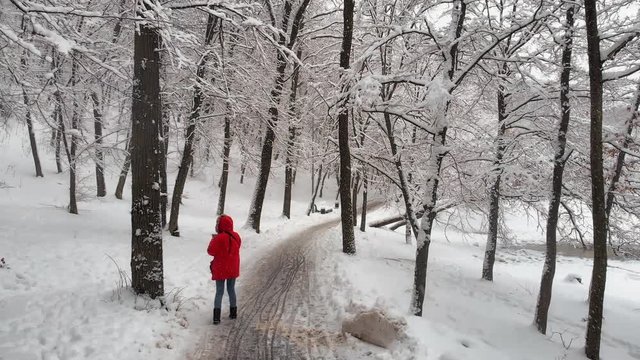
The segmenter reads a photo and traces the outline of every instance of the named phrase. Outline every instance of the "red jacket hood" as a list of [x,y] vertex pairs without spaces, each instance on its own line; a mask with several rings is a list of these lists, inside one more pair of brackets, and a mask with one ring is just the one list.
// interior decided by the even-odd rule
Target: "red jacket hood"
[[222,215],[218,217],[216,226],[216,230],[218,233],[225,232],[233,232],[233,221],[231,217],[227,215]]

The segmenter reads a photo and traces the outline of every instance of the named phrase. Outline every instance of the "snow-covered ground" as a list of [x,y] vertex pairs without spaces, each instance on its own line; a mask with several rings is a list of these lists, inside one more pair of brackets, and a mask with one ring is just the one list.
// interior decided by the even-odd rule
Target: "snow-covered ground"
[[[188,180],[181,211],[180,239],[164,234],[165,285],[168,310],[134,297],[123,286],[119,269],[129,274],[130,240],[129,190],[122,201],[112,196],[118,169],[112,168],[108,181],[108,197],[96,200],[91,189],[79,204],[80,215],[67,214],[68,174],[56,174],[52,154],[41,154],[46,178],[34,178],[25,129],[19,129],[0,139],[0,258],[5,258],[7,267],[0,268],[0,360],[53,359],[182,359],[190,353],[210,323],[213,288],[208,269],[209,257],[205,251],[214,225],[218,191],[216,186],[219,164]],[[407,320],[407,337],[392,350],[370,347],[370,353],[358,357],[378,359],[480,360],[487,359],[582,359],[591,261],[585,259],[560,257],[556,275],[548,336],[539,335],[531,325],[544,255],[530,250],[499,250],[494,283],[480,281],[485,234],[437,229],[431,247],[424,318],[410,316],[408,310],[413,274],[415,247],[404,243],[403,233],[370,228],[364,233],[357,231],[357,256],[341,254],[340,228],[336,227],[319,240],[321,254],[317,290],[327,298],[329,328],[339,329],[342,318],[351,314],[355,306],[378,307]],[[640,359],[640,263],[611,261],[608,274],[602,355],[607,360]],[[309,176],[299,176],[294,193],[293,220],[281,219],[282,180],[277,176],[271,180],[259,235],[243,229],[242,273],[253,266],[263,254],[287,236],[336,215],[304,217],[309,198]],[[244,225],[253,188],[251,176],[241,185],[236,172],[231,178],[226,211],[236,219],[236,228]],[[543,241],[537,225],[519,216],[508,218],[515,236]],[[328,190],[323,201],[330,206],[335,196],[335,184],[327,179]],[[369,219],[383,218],[394,210],[382,209],[369,215]],[[92,187],[91,171],[86,168],[84,184]],[[565,279],[576,275],[582,277],[583,284]],[[344,346],[354,345],[358,341],[349,337]],[[176,174],[172,170],[169,179],[172,186]],[[242,297],[242,277],[237,294]]]
[[[423,318],[408,315],[415,259],[415,246],[405,244],[404,231],[392,232],[387,230],[368,228],[366,233],[357,232],[357,256],[346,256],[333,246],[325,246],[323,273],[334,274],[326,279],[325,286],[332,288],[334,309],[338,312],[357,306],[380,308],[407,321],[407,340],[390,351],[380,351],[380,358],[445,360],[524,359],[584,359],[584,337],[586,329],[588,286],[591,273],[591,261],[587,259],[562,257],[558,260],[547,336],[539,334],[532,324],[544,257],[543,253],[530,250],[499,248],[493,283],[480,280],[484,251],[485,234],[462,233],[449,229],[445,237],[442,227],[437,229],[430,248],[426,298]],[[640,333],[636,330],[640,320],[640,262],[609,260],[601,358],[611,360],[640,359]],[[530,239],[536,232],[534,223],[526,227],[527,219],[511,218],[515,229],[521,229],[520,237]],[[322,244],[339,243],[340,229],[336,229],[326,236],[331,240]],[[386,217],[389,211],[378,211],[371,219]],[[537,232],[539,241],[543,241],[542,233]],[[574,281],[579,276],[583,282]]]

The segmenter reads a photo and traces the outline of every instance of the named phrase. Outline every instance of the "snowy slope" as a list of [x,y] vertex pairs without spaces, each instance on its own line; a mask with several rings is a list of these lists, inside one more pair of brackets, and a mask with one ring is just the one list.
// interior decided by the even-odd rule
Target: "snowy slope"
[[[325,286],[332,288],[334,308],[338,311],[357,305],[381,308],[387,312],[403,318],[408,322],[407,334],[410,339],[390,351],[380,350],[379,358],[444,360],[547,359],[585,359],[583,352],[587,312],[588,284],[591,272],[591,261],[587,259],[560,257],[555,279],[548,332],[549,336],[540,335],[532,324],[544,254],[528,250],[512,250],[499,248],[493,284],[480,279],[484,249],[476,244],[484,244],[485,234],[464,234],[449,230],[446,239],[441,228],[437,230],[430,248],[430,256],[427,280],[427,295],[424,306],[424,318],[408,315],[414,270],[415,246],[405,244],[404,233],[368,228],[366,233],[357,232],[358,255],[353,258],[340,253],[335,246],[341,240],[338,229],[327,235],[325,250],[324,272],[336,274],[326,280]],[[602,358],[612,360],[640,359],[640,335],[637,331],[637,325],[640,321],[640,263],[610,261],[607,282],[602,350]],[[522,220],[513,227],[522,229],[520,236],[529,236],[536,232]],[[381,218],[388,214],[381,211],[371,217]],[[583,279],[583,283],[569,280],[577,275]]]

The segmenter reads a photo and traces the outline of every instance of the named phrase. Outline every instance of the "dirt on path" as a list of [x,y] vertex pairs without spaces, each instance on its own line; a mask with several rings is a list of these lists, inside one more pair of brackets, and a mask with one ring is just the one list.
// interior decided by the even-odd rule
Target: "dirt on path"
[[314,293],[316,278],[315,266],[317,253],[314,241],[322,233],[339,224],[339,218],[316,225],[294,234],[283,241],[259,261],[247,274],[242,276],[242,287],[239,296],[239,312],[237,320],[229,320],[228,309],[223,306],[222,320],[220,325],[211,325],[201,340],[198,349],[188,358],[197,360],[238,359],[265,360],[274,359],[337,359],[332,350],[343,337],[336,331],[329,332],[325,327],[322,295]]

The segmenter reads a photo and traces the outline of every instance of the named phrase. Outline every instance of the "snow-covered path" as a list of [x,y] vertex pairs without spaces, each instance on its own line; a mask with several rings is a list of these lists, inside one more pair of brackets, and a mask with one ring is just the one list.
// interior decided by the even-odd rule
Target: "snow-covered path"
[[321,295],[313,293],[316,274],[315,269],[317,252],[314,242],[322,233],[339,224],[339,220],[329,220],[293,234],[275,247],[239,278],[238,300],[239,310],[238,320],[228,320],[227,298],[224,298],[222,322],[217,326],[211,326],[203,337],[198,348],[192,358],[200,360],[227,359],[294,359],[325,358],[331,354],[332,344],[339,339],[339,334],[332,334],[323,327],[321,319],[323,314]]

